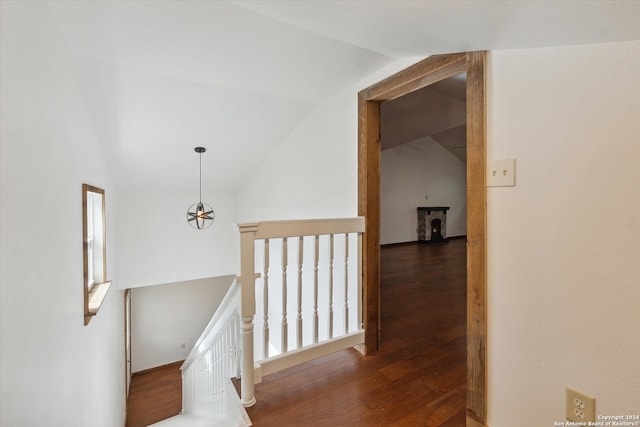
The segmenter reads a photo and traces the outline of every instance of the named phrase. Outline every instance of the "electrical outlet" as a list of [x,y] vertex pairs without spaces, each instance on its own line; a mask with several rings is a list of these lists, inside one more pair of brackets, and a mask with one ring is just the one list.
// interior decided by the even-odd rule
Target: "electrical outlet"
[[511,186],[515,186],[515,159],[506,159],[502,160],[495,160],[488,163],[487,180],[486,186],[490,187]]
[[583,422],[595,422],[595,398],[584,393],[576,390],[570,387],[566,387],[566,417],[568,421]]
[[181,345],[181,349],[182,347],[183,349],[186,347],[186,343],[182,343]]

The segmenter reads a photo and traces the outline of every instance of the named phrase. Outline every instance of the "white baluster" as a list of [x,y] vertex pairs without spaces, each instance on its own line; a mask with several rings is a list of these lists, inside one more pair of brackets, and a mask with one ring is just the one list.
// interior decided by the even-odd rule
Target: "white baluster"
[[288,256],[287,244],[288,240],[287,238],[283,238],[282,255],[282,326],[281,349],[282,353],[286,353],[288,350],[288,333],[287,310],[287,278]]
[[303,342],[303,334],[302,311],[302,282],[303,260],[303,238],[301,235],[298,240],[298,271],[297,294],[297,348],[302,348]]
[[314,332],[313,343],[318,343],[318,279],[318,273],[319,251],[319,236],[315,234],[314,239],[314,291],[313,295],[314,299],[313,310],[313,320]]
[[239,356],[238,347],[239,338],[238,329],[238,320],[235,315],[232,320],[232,338],[231,336],[232,342],[232,376],[238,379],[240,378],[239,373],[239,363],[238,354]]
[[264,277],[263,284],[263,358],[269,358],[269,326],[268,322],[269,304],[268,296],[269,296],[268,282],[269,278],[268,274],[269,272],[269,260],[270,256],[269,247],[269,239],[264,239],[264,269],[263,273]]
[[234,343],[235,343],[234,347],[235,375],[236,380],[241,378],[241,353],[238,348],[238,344],[240,341],[241,337],[240,324],[240,320],[238,314],[234,318]]
[[357,236],[357,276],[356,274],[358,296],[357,303],[357,315],[358,313],[357,324],[359,329],[364,329],[363,321],[363,317],[362,300],[363,302],[362,285],[362,233],[358,233]]
[[220,354],[222,350],[220,339],[215,344],[215,362],[214,369],[215,374],[212,376],[211,385],[213,390],[212,399],[215,406],[213,407],[219,407],[218,403],[219,399],[219,387],[223,380],[222,379],[223,372],[222,372],[220,360]]
[[329,339],[333,338],[333,293],[334,279],[333,275],[334,271],[334,235],[330,233],[329,252],[329,292],[328,323],[328,335]]
[[344,284],[345,288],[344,313],[345,318],[344,319],[344,329],[346,335],[349,331],[349,317],[348,294],[348,269],[349,265],[348,261],[349,253],[349,234],[345,232],[345,275]]

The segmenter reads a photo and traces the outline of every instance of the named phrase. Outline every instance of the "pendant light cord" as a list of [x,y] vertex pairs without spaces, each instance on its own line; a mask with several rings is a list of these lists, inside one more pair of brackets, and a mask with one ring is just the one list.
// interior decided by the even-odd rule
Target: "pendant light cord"
[[199,163],[199,199],[198,203],[192,205],[187,211],[187,221],[193,228],[202,229],[206,228],[212,224],[215,218],[214,210],[209,205],[202,203],[202,154],[206,151],[205,147],[198,146],[194,149],[196,153],[200,154]]

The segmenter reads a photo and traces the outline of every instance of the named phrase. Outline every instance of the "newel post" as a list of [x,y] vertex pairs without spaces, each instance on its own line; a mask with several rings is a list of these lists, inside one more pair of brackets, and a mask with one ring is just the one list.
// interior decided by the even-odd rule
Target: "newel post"
[[240,267],[241,297],[241,318],[242,352],[241,397],[242,404],[246,407],[252,406],[256,403],[254,387],[255,383],[254,374],[254,325],[253,321],[255,313],[255,288],[254,239],[258,224],[243,224],[239,226],[240,234],[240,241],[241,263]]

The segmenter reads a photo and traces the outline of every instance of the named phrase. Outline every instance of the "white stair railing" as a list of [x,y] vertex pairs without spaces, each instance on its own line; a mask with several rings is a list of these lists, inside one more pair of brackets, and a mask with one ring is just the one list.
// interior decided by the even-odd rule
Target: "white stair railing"
[[[255,402],[254,384],[260,381],[263,376],[342,349],[364,343],[364,332],[362,328],[362,235],[365,223],[363,218],[340,219],[273,221],[239,225],[241,236],[241,310],[242,361],[241,400],[244,406],[252,406]],[[254,318],[258,319],[260,327],[254,328]]]
[[250,425],[243,408],[239,404],[239,399],[229,379],[240,376],[240,359],[241,355],[240,340],[240,285],[234,281],[205,329],[181,367],[183,380],[183,402],[182,415],[205,417],[225,421],[221,425]]
[[[362,344],[365,340],[362,325],[362,235],[364,228],[364,218],[276,221],[240,225],[241,239],[241,275],[232,284],[220,305],[182,366],[183,386],[183,409],[181,414],[158,424],[163,427],[194,425],[248,426],[252,424],[242,406],[255,404],[254,386],[263,376],[342,349]],[[241,376],[241,400],[237,395],[230,378]],[[254,329],[254,320],[257,316],[259,327]]]

